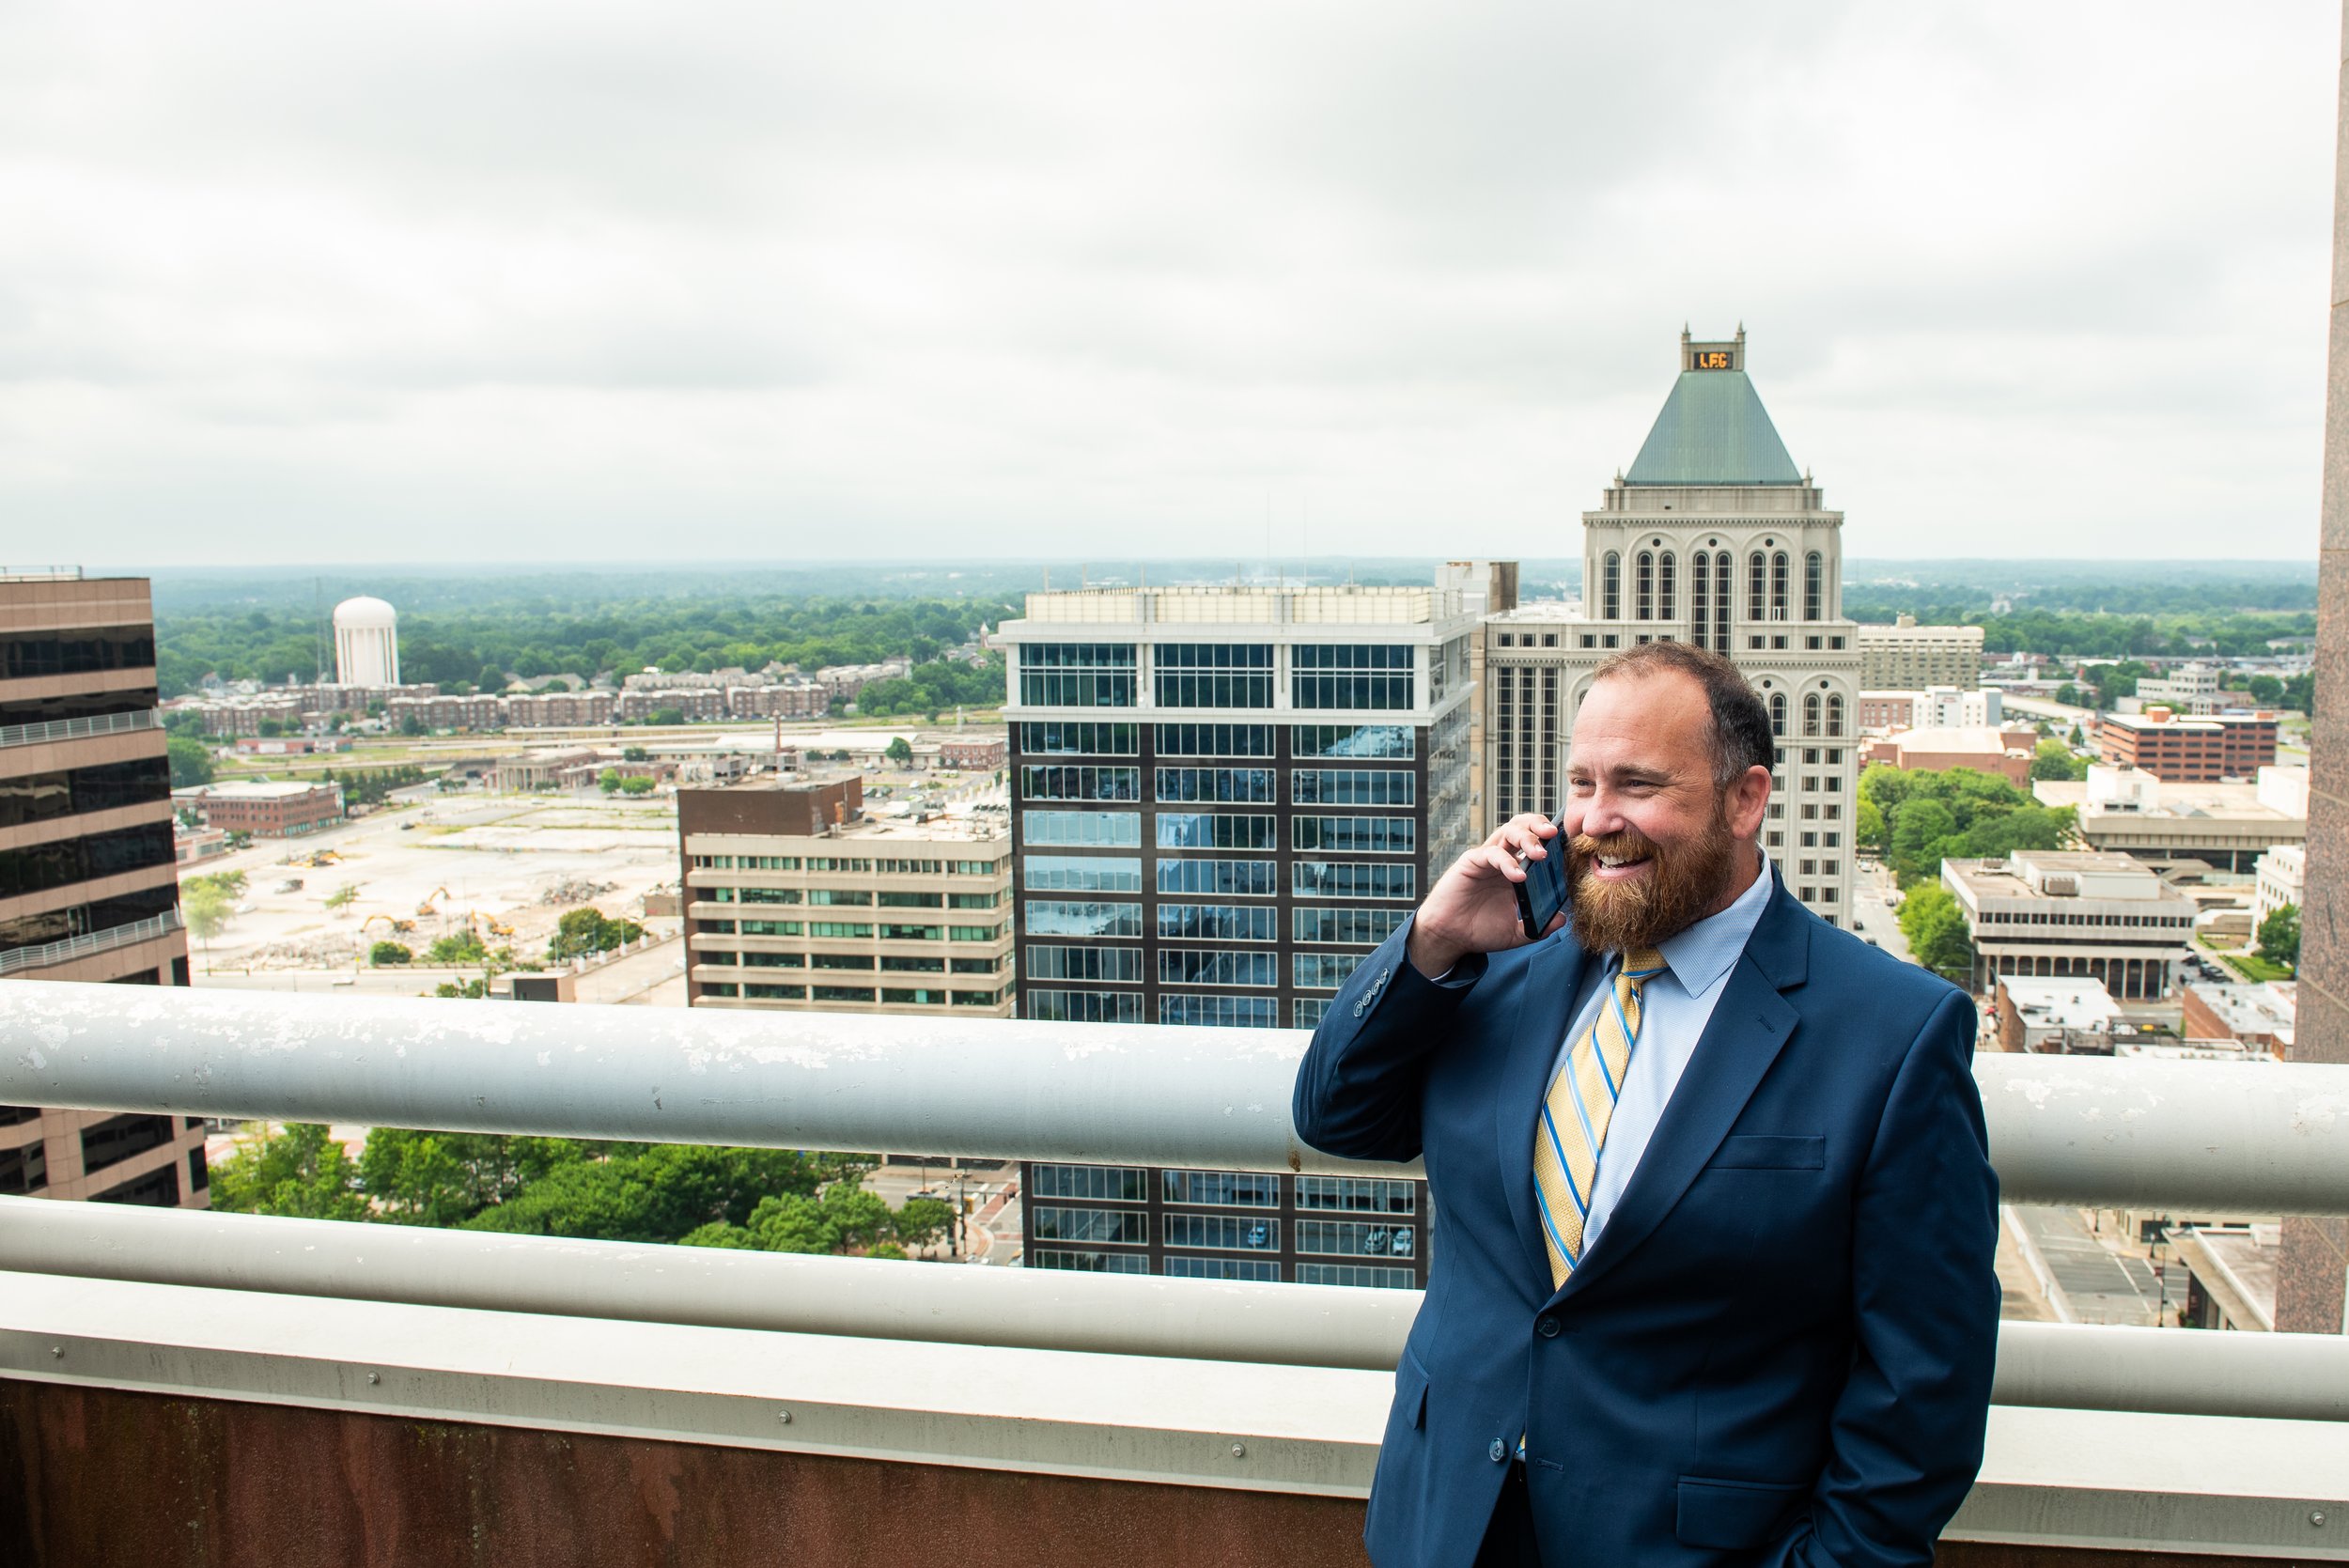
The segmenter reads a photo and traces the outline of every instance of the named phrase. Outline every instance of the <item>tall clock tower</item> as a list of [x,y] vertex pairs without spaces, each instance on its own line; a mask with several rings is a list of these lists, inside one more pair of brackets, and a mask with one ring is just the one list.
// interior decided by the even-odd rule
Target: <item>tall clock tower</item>
[[1600,507],[1584,513],[1584,602],[1579,619],[1536,605],[1486,621],[1486,830],[1517,812],[1559,809],[1566,737],[1596,667],[1612,650],[1657,640],[1684,640],[1731,658],[1765,700],[1778,738],[1774,785],[1762,842],[1787,884],[1812,909],[1845,929],[1851,924],[1860,665],[1856,625],[1842,615],[1841,513],[1824,507],[1822,492],[1792,460],[1748,375],[1746,332],[1727,340],[1698,341],[1682,332],[1678,377],[1635,460],[1605,489]]

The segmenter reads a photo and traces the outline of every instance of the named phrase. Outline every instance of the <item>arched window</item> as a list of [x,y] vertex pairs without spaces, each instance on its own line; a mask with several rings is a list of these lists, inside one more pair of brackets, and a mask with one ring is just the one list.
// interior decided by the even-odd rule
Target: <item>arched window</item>
[[1749,562],[1750,573],[1748,619],[1754,621],[1766,619],[1766,567],[1765,555],[1759,551],[1750,553]]
[[[1694,643],[1700,649],[1708,648],[1710,633],[1709,579],[1710,554],[1700,551],[1693,556],[1689,580]],[[1725,646],[1718,651],[1728,652]]]
[[1815,622],[1825,617],[1824,573],[1823,552],[1812,551],[1806,555],[1803,620]]
[[1714,651],[1728,655],[1731,649],[1730,631],[1733,605],[1734,560],[1730,551],[1723,549],[1715,557],[1716,582]]
[[1651,551],[1643,551],[1637,553],[1635,571],[1635,617],[1641,622],[1655,618],[1654,584],[1655,556]]
[[1664,551],[1659,558],[1657,584],[1658,603],[1658,618],[1669,621],[1676,618],[1676,557],[1672,551]]
[[1815,738],[1821,736],[1821,698],[1818,692],[1805,693],[1803,700],[1803,735],[1805,738]]
[[1601,618],[1610,621],[1620,619],[1621,610],[1621,568],[1619,553],[1610,551],[1604,555],[1602,568]]
[[1840,738],[1844,735],[1844,699],[1839,694],[1829,694],[1827,699],[1826,710],[1827,737]]
[[1773,554],[1771,562],[1771,619],[1783,622],[1789,618],[1790,561],[1787,551],[1780,551]]
[[1772,735],[1782,738],[1786,735],[1787,716],[1787,702],[1783,692],[1773,692],[1768,700]]

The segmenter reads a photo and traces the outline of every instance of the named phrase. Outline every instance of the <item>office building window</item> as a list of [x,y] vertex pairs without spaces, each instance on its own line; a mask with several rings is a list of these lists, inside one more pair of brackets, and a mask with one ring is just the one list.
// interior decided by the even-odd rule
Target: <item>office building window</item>
[[1140,768],[1132,766],[1098,766],[1077,764],[1055,764],[1022,768],[1021,798],[1032,800],[1086,800],[1136,801],[1140,800]]
[[1273,654],[1269,644],[1164,644],[1153,647],[1154,691],[1158,706],[1171,707],[1268,708],[1273,706]]
[[1416,1184],[1408,1180],[1301,1175],[1296,1178],[1296,1206],[1300,1210],[1331,1211],[1364,1214],[1410,1215],[1416,1210]]
[[1655,618],[1654,587],[1655,557],[1652,551],[1641,551],[1635,557],[1634,583],[1635,620],[1646,621]]
[[1676,617],[1676,567],[1674,554],[1668,551],[1660,554],[1657,567],[1657,619],[1672,620]]
[[1353,954],[1295,953],[1292,957],[1294,984],[1298,989],[1335,989],[1341,986],[1363,960],[1366,955]]
[[1297,644],[1291,651],[1292,700],[1296,707],[1311,709],[1400,709],[1413,706],[1415,651],[1409,644]]
[[1030,810],[1019,814],[1023,842],[1030,846],[1070,847],[1140,847],[1142,843],[1142,817],[1135,812],[1104,812]]
[[1138,755],[1139,724],[1083,721],[1026,721],[1019,725],[1022,756],[1059,755]]
[[1162,1215],[1165,1246],[1206,1250],[1276,1251],[1280,1249],[1280,1223],[1277,1219],[1252,1216],[1228,1216],[1167,1213]]
[[1158,950],[1158,979],[1164,985],[1271,987],[1278,986],[1277,954],[1268,951],[1168,947]]
[[1789,557],[1787,551],[1780,551],[1773,553],[1771,561],[1771,616],[1773,620],[1783,621],[1789,618]]
[[1330,999],[1299,999],[1293,1001],[1293,1027],[1302,1029],[1313,1029],[1318,1027],[1330,1005]]
[[1766,596],[1767,566],[1765,554],[1756,550],[1749,555],[1748,620],[1760,621],[1766,619]]
[[1202,993],[1178,993],[1159,998],[1159,1022],[1163,1025],[1192,1027],[1278,1028],[1275,1001],[1268,997],[1239,997]]
[[1025,928],[1029,935],[1086,938],[1137,938],[1142,935],[1141,906],[1138,902],[1084,902],[1029,899],[1025,906]]
[[[795,1001],[805,1000],[809,988],[801,986],[763,983],[744,983],[741,992],[744,999]],[[833,1000],[871,1001],[871,991],[851,991]],[[826,986],[815,988],[823,993],[836,992],[842,988]]]
[[1293,846],[1299,851],[1315,850],[1347,854],[1361,853],[1410,854],[1415,850],[1415,822],[1406,816],[1349,816],[1299,815],[1292,818]]
[[1271,803],[1274,800],[1273,770],[1268,768],[1160,767],[1156,769],[1156,799],[1162,802]]
[[1140,949],[1118,947],[1073,947],[1030,944],[1025,952],[1025,978],[1039,981],[1084,981],[1128,984],[1139,984],[1142,980]]
[[1803,618],[1808,621],[1816,621],[1824,618],[1824,561],[1822,552],[1814,551],[1807,553],[1805,560],[1805,575],[1803,607]]
[[1147,1245],[1147,1215],[1142,1211],[1088,1207],[1053,1203],[1037,1203],[1033,1206],[1033,1230],[1036,1239],[1079,1243]]
[[1156,867],[1157,891],[1161,893],[1252,896],[1271,896],[1278,892],[1276,862],[1268,860],[1160,859]]
[[1415,802],[1415,775],[1400,769],[1358,769],[1299,768],[1292,770],[1292,799],[1296,804],[1410,806]]
[[1291,752],[1297,759],[1329,758],[1359,760],[1409,760],[1415,755],[1414,732],[1409,725],[1368,724],[1361,725],[1291,725]]
[[1136,649],[1133,644],[1023,644],[1019,649],[1019,701],[1030,706],[1134,706],[1136,702]]
[[1601,619],[1612,621],[1621,618],[1621,565],[1619,552],[1610,551],[1604,553],[1601,565]]
[[1375,946],[1386,939],[1407,919],[1408,911],[1392,908],[1354,908],[1321,907],[1299,907],[1292,909],[1293,938],[1298,943]]
[[1415,1228],[1408,1225],[1393,1225],[1371,1221],[1298,1220],[1296,1241],[1299,1253],[1408,1258],[1414,1255]]
[[1297,1265],[1297,1281],[1301,1283],[1408,1290],[1418,1288],[1414,1271],[1408,1267],[1342,1265],[1302,1262]]
[[1274,753],[1274,730],[1272,725],[1200,722],[1161,723],[1155,726],[1155,749],[1159,757],[1177,756],[1227,757],[1271,757]]
[[1157,846],[1166,848],[1277,849],[1277,817],[1271,815],[1160,812],[1156,816]]
[[1410,864],[1310,861],[1294,861],[1292,891],[1296,896],[1315,898],[1412,900],[1416,898],[1416,873]]
[[1242,1281],[1256,1282],[1279,1282],[1282,1278],[1281,1265],[1276,1261],[1246,1258],[1192,1257],[1170,1254],[1163,1258],[1165,1277]]
[[1042,1269],[1145,1275],[1149,1272],[1147,1255],[1143,1253],[1089,1250],[1037,1247],[1030,1250],[1024,1261],[1026,1266]]
[[1158,933],[1161,938],[1269,942],[1277,940],[1277,908],[1264,905],[1188,904],[1161,903],[1157,908]]
[[1142,861],[1137,857],[1046,855],[1030,853],[1022,857],[1023,886],[1026,892],[1139,893],[1143,891]]
[[1198,1206],[1257,1208],[1277,1208],[1280,1204],[1280,1178],[1274,1174],[1169,1169],[1161,1172],[1161,1194],[1167,1203]]
[[1145,1168],[1050,1164],[1038,1163],[1030,1167],[1029,1201],[1058,1198],[1107,1202],[1145,1203],[1148,1197],[1148,1172]]
[[[870,1003],[875,1000],[873,988],[825,985],[808,986],[811,997],[817,1001],[855,1003]],[[746,994],[755,989],[746,986]]]
[[1049,988],[1022,988],[1027,1016],[1031,1020],[1133,1024],[1144,1021],[1140,992],[1071,991]]

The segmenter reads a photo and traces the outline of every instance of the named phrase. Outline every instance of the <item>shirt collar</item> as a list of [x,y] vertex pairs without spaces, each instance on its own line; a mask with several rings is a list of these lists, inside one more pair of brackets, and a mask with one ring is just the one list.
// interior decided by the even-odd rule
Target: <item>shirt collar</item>
[[1728,908],[1703,919],[1657,945],[1672,974],[1690,997],[1702,996],[1719,983],[1744,950],[1772,894],[1775,875],[1768,857],[1757,851],[1761,868],[1751,883]]

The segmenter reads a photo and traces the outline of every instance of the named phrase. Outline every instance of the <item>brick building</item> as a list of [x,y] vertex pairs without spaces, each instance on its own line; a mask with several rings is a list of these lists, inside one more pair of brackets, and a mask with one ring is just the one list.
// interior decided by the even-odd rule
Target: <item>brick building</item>
[[2140,714],[2106,714],[2098,721],[2097,744],[2102,760],[2116,767],[2136,767],[2170,784],[2215,782],[2226,778],[2248,779],[2277,761],[2278,723],[2274,711],[2181,719],[2164,706],[2153,706]]
[[258,837],[289,837],[304,835],[341,820],[345,813],[339,784],[288,781],[285,782],[229,782],[201,787],[195,800],[208,826],[226,832],[244,831]]
[[939,748],[939,766],[945,768],[979,772],[992,772],[1005,767],[1007,762],[1007,737],[1002,734],[970,737],[957,736],[941,741]]

